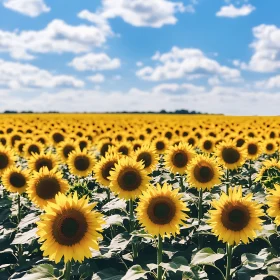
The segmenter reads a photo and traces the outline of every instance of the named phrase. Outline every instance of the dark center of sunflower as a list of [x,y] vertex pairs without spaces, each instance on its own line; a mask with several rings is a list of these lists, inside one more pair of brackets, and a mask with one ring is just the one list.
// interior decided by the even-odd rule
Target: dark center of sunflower
[[43,138],[41,137],[37,140],[43,144],[46,144],[46,140]]
[[110,143],[107,143],[103,144],[100,150],[100,154],[104,157],[109,148],[112,144]]
[[52,137],[53,137],[54,142],[57,143],[64,141],[64,136],[60,133],[56,132],[58,133],[54,133]]
[[87,144],[89,144],[85,141],[81,141],[80,143],[79,141],[79,146],[81,150],[82,150],[87,147]]
[[107,180],[108,180],[109,175],[110,177],[110,172],[114,167],[117,162],[118,161],[109,161],[111,162],[107,162],[103,167],[101,173],[102,173],[102,177]]
[[197,181],[201,183],[205,183],[209,182],[213,179],[214,175],[214,172],[212,167],[211,166],[203,165],[196,165],[194,169],[194,176]]
[[128,155],[129,151],[129,150],[126,146],[122,146],[117,150],[124,155]]
[[11,185],[16,188],[21,188],[26,184],[26,180],[24,176],[22,174],[15,172],[10,175],[10,180],[9,180]]
[[160,151],[164,149],[165,147],[165,146],[164,142],[160,141],[159,140],[156,144],[156,149]]
[[52,161],[50,159],[44,158],[40,158],[36,161],[35,166],[35,168],[38,173],[39,171],[42,167],[47,167],[49,171],[50,170],[53,168]]
[[144,163],[145,168],[149,167],[151,165],[152,161],[152,155],[151,157],[150,153],[146,152],[144,152],[140,153],[137,157],[137,160],[138,162],[142,160]]
[[63,154],[65,158],[68,158],[69,154],[73,151],[75,150],[73,146],[69,145],[68,145],[64,147],[63,150]]
[[223,210],[221,215],[222,219],[222,223],[224,226],[226,228],[233,231],[240,231],[245,228],[248,224],[250,220],[250,213],[248,209],[245,205],[226,205]]
[[243,145],[245,142],[245,140],[240,138],[240,139],[237,140],[236,145],[238,147],[244,146]]
[[206,150],[210,150],[212,147],[212,142],[210,140],[206,140],[203,144],[204,149]]
[[5,146],[7,142],[7,140],[6,139],[2,137],[1,139],[0,137],[0,143]]
[[141,148],[141,145],[137,143],[137,145],[136,143],[133,147],[134,152],[135,151],[139,148]]
[[275,138],[276,136],[274,132],[272,131],[270,134],[270,138]]
[[152,200],[149,205],[147,211],[147,213],[150,219],[153,223],[162,225],[170,223],[174,217],[176,211],[176,207],[173,201],[170,199],[166,197],[157,197],[153,199]]
[[256,154],[258,149],[257,148],[256,144],[251,143],[251,144],[248,145],[248,154],[251,155],[255,155]]
[[88,169],[90,165],[90,161],[88,157],[84,156],[77,156],[74,161],[74,165],[76,169],[80,171],[84,171]]
[[11,141],[12,146],[14,146],[16,141],[21,140],[21,136],[17,135],[13,135],[15,136],[12,136]]
[[233,148],[224,148],[222,152],[222,157],[224,161],[228,164],[232,164],[238,162],[239,158],[240,160],[240,155],[239,151]]
[[266,145],[266,149],[269,151],[273,150],[273,144],[270,143]]
[[24,143],[20,143],[22,144],[19,144],[18,148],[19,152],[23,152],[23,148],[25,144]]
[[172,158],[172,162],[176,167],[180,168],[185,167],[188,162],[188,158],[187,154],[183,151],[179,151],[175,153]]
[[193,147],[195,143],[195,139],[193,138],[189,138],[188,140],[188,144],[192,145]]
[[5,154],[0,154],[0,169],[3,169],[7,167],[9,163],[9,159],[7,155]]
[[37,182],[36,187],[36,192],[38,196],[42,199],[53,199],[58,192],[60,192],[60,185],[57,179],[56,178],[45,176],[47,177],[43,177]]
[[39,154],[40,152],[39,147],[37,145],[33,144],[29,146],[28,151],[29,154],[32,155],[32,153]]
[[173,138],[172,137],[172,133],[168,131],[168,132],[165,133],[165,137],[169,139]]
[[63,212],[56,217],[52,225],[52,233],[55,241],[61,245],[70,246],[74,245],[78,243],[82,240],[86,233],[88,229],[88,224],[84,215],[79,211],[75,209],[70,209]]
[[118,179],[118,183],[119,185],[123,190],[130,191],[136,190],[141,184],[142,180],[141,176],[137,170],[125,170],[119,174]]

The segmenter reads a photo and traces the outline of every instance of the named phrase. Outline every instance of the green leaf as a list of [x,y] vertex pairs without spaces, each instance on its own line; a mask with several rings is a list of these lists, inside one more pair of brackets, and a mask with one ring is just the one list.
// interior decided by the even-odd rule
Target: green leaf
[[109,268],[102,270],[96,273],[92,276],[92,280],[121,280],[123,276],[123,274],[119,274],[121,273],[117,270],[113,268]]
[[38,220],[39,222],[39,215],[38,217],[35,213],[31,213],[27,215],[20,221],[19,226],[18,224],[19,229],[23,229],[30,225],[31,224],[33,224],[37,222]]
[[122,279],[123,280],[132,280],[141,279],[139,278],[147,279],[147,277],[145,276],[147,273],[147,271],[143,270],[141,266],[139,265],[135,265],[130,268]]
[[52,265],[48,264],[41,264],[33,268],[29,271],[22,277],[18,279],[25,280],[38,280],[38,279],[42,280],[46,280],[57,279],[53,274],[54,274],[54,269]]
[[174,258],[168,263],[161,263],[162,267],[166,269],[175,273],[179,270],[180,271],[184,272],[185,271],[190,271],[190,267],[188,266],[188,262],[184,257],[180,256]]
[[17,233],[14,240],[13,240],[12,244],[30,244],[32,240],[36,239],[37,237],[36,235],[37,229],[38,228],[34,228],[26,232],[21,233]]
[[119,216],[121,215],[116,214],[114,215],[113,215],[106,217],[105,218],[106,223],[104,227],[102,228],[108,228],[112,225],[122,225],[123,223],[123,217]]
[[120,233],[112,239],[109,247],[110,249],[110,251],[117,252],[123,251],[127,246],[129,243],[131,239],[131,237],[126,233]]
[[0,263],[1,265],[6,264],[13,264],[17,263],[17,259],[14,255],[13,252],[14,251],[10,248],[7,249],[0,252]]
[[2,225],[9,217],[9,216],[11,213],[10,209],[4,209],[0,211],[0,225]]
[[191,265],[210,264],[208,263],[212,264],[216,261],[224,257],[224,254],[219,253],[215,253],[211,248],[203,248],[203,249],[197,252],[194,256],[191,262]]
[[111,211],[116,209],[120,209],[125,211],[126,207],[126,201],[122,199],[116,198],[107,203],[102,207],[102,211],[106,212]]
[[256,270],[262,268],[264,266],[265,258],[266,257],[256,255],[254,254],[246,253],[248,254],[244,254],[241,256],[241,260],[244,266],[245,267],[251,270]]
[[207,273],[198,266],[193,266],[195,267],[190,267],[189,271],[183,272],[182,279],[183,280],[204,280],[208,279],[207,274]]

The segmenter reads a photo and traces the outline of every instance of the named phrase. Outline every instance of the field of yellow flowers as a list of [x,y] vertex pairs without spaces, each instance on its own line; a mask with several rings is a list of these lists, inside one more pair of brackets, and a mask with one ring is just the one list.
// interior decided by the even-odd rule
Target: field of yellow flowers
[[233,117],[202,115],[188,116],[171,115],[67,114],[40,114],[22,115],[0,115],[0,279],[36,280],[40,279],[123,280],[146,279],[186,279],[243,280],[280,279],[280,164],[279,160],[280,128],[280,117]]

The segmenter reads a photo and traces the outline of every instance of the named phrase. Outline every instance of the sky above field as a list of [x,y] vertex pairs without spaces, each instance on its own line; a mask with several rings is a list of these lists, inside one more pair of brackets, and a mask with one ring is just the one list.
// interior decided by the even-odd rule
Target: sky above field
[[186,109],[210,113],[221,113],[230,115],[280,115],[280,1],[276,0],[227,1],[219,0],[79,0],[0,0],[0,111],[9,110],[18,110],[78,112],[135,111],[150,111]]

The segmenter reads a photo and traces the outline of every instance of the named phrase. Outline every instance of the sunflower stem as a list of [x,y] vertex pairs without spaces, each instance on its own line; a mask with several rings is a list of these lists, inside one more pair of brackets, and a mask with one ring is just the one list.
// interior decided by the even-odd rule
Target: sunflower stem
[[231,249],[233,249],[232,245],[231,245],[227,243],[226,247],[227,251],[227,263],[226,272],[226,276],[225,280],[231,280],[231,276],[230,272],[232,259],[232,254],[233,250]]
[[229,169],[226,169],[226,193],[228,196],[229,192]]
[[67,261],[69,262],[65,263],[64,275],[63,275],[65,280],[70,280],[71,268],[71,261]]
[[[202,224],[201,223],[201,220],[203,216],[203,211],[202,211],[203,209],[202,205],[203,197],[203,192],[202,187],[199,191],[199,195],[198,212],[198,225]],[[198,235],[198,246],[200,250],[202,247],[202,238],[203,236],[199,234]]]
[[[133,232],[134,228],[134,216],[133,201],[131,198],[129,201],[129,210],[130,226],[130,233]],[[137,253],[137,247],[135,243],[132,243],[132,250],[133,258],[136,258],[138,254]]]
[[186,191],[185,186],[183,181],[183,177],[181,174],[180,178],[180,182],[181,192],[185,193],[184,192]]
[[17,217],[18,221],[18,225],[20,223],[21,217],[21,210],[20,212],[21,208],[20,210],[21,206],[20,195],[19,193],[17,199],[18,213]]
[[253,161],[249,160],[249,188],[251,188],[252,184],[252,177],[251,179],[252,173],[252,169],[251,168],[252,162]]
[[160,234],[158,236],[158,242],[157,259],[157,266],[158,264],[157,273],[157,280],[162,280],[163,272],[162,266],[160,265],[162,261],[162,238]]

